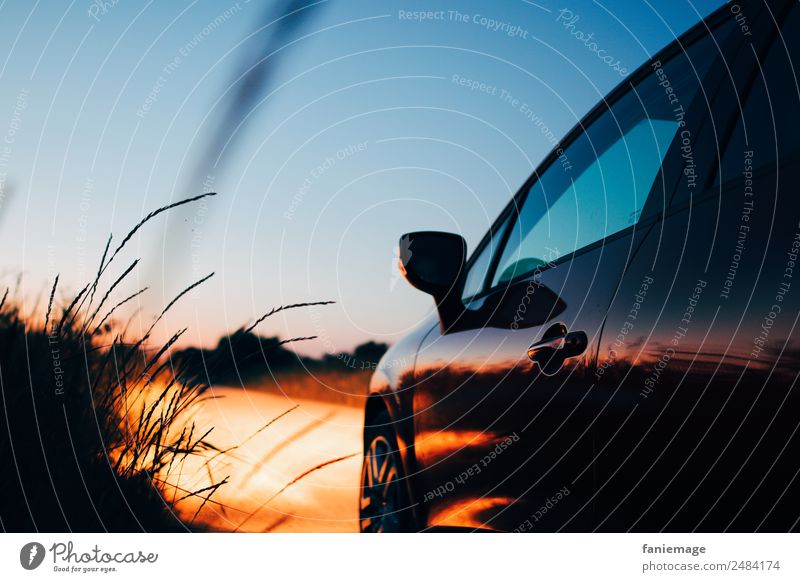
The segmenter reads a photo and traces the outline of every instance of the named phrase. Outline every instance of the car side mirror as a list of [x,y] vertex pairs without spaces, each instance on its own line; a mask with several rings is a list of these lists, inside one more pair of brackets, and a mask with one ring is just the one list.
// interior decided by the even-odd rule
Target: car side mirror
[[431,231],[424,231],[405,234],[400,239],[399,267],[404,276],[412,286],[433,296],[438,309],[443,333],[455,322],[463,309],[461,297],[467,252],[466,241],[459,235],[450,233]]

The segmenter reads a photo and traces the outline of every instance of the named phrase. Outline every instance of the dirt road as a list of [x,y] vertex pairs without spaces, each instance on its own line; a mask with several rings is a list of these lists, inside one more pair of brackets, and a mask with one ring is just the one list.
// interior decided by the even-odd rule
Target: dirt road
[[[358,486],[361,462],[362,411],[358,408],[310,400],[294,399],[262,391],[233,388],[213,388],[213,394],[219,398],[207,402],[196,420],[201,427],[215,427],[210,439],[219,448],[242,445],[225,455],[222,463],[214,463],[213,477],[217,481],[228,475],[230,480],[218,490],[196,518],[195,523],[220,531],[333,532],[357,531]],[[208,482],[201,460],[197,459],[184,466],[183,473],[188,476],[179,486],[194,491],[203,478]],[[199,504],[190,500],[181,506],[184,520],[190,521]],[[350,455],[354,456],[314,469],[320,465]],[[299,477],[309,471],[307,475],[292,484]],[[258,431],[275,418],[268,427]]]

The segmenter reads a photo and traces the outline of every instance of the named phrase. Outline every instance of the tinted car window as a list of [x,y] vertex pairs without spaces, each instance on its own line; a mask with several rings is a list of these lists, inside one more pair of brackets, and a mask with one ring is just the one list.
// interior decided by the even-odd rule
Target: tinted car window
[[502,239],[502,235],[510,220],[510,216],[504,219],[494,234],[491,232],[487,234],[477,255],[472,261],[466,276],[462,297],[466,300],[478,294],[484,289],[492,258],[494,257],[498,242]]
[[493,277],[492,285],[510,280],[622,231],[640,221],[648,195],[658,179],[660,168],[673,140],[680,134],[685,111],[698,89],[700,82],[717,53],[705,38],[661,67],[653,66],[651,74],[617,101],[568,147],[557,163],[552,164],[530,188]]
[[[797,72],[793,69],[800,67],[800,9],[795,5],[782,28],[782,37],[776,38],[761,66],[761,71],[745,99],[729,143],[722,158],[721,178],[723,182],[731,179],[740,178],[744,169],[756,170],[775,163],[777,158],[786,159],[798,156],[800,152],[800,115]],[[716,184],[721,180],[718,174]]]

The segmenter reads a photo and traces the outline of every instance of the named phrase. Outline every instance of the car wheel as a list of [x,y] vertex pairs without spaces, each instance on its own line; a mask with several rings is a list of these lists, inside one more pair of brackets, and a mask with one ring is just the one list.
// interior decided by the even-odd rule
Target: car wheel
[[365,426],[364,453],[361,477],[361,490],[359,511],[361,532],[401,532],[410,530],[409,508],[408,499],[403,478],[402,466],[394,432],[390,425],[391,420],[387,412],[383,411],[370,420],[371,426]]

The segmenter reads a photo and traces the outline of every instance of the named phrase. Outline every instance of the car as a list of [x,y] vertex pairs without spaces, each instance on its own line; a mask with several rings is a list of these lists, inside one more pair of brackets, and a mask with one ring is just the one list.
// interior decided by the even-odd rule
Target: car
[[390,348],[373,374],[365,410],[364,452],[359,505],[361,531],[649,532],[794,531],[800,522],[800,337],[796,329],[800,315],[800,155],[800,5],[792,0],[728,2],[642,65],[589,112],[525,182],[470,255],[460,234],[415,231],[400,237],[400,266],[409,284],[433,297],[437,312]]

